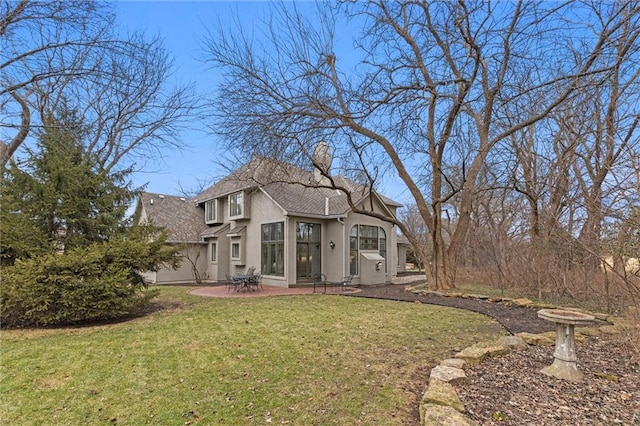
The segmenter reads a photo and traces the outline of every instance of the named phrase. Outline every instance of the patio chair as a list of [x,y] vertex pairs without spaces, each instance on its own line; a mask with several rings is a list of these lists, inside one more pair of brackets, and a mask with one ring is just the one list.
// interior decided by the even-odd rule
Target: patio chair
[[327,282],[325,274],[320,274],[313,277],[313,293],[316,293],[316,288],[318,288],[322,287],[322,292],[326,294],[326,286]]
[[344,292],[346,288],[346,287],[350,286],[354,275],[353,274],[343,277],[342,282],[341,280],[342,291]]
[[250,275],[248,276],[254,275],[255,269],[256,269],[255,267],[251,267],[247,269],[246,275]]
[[345,276],[340,279],[336,281],[331,281],[327,283],[330,289],[333,289],[333,292],[338,293],[344,293],[345,289],[350,285],[353,277],[353,275],[347,275],[349,276]]
[[239,280],[233,277],[228,274],[226,274],[226,279],[227,291],[233,290],[234,292],[237,291],[242,284],[241,280]]
[[253,274],[249,281],[249,285],[254,288],[255,288],[256,291],[260,289],[263,289],[262,282],[262,276],[261,272],[258,272]]

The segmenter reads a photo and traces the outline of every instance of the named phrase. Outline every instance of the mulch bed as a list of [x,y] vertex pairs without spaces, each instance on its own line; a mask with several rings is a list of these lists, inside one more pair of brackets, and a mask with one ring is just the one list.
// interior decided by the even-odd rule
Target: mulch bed
[[468,416],[483,425],[640,425],[640,366],[631,360],[631,352],[625,341],[618,336],[604,335],[577,344],[578,369],[584,374],[584,382],[570,382],[541,374],[540,369],[552,363],[554,347],[529,346],[525,351],[513,351],[504,356],[491,359],[466,370],[469,382],[456,387],[459,395],[465,406]]
[[[467,415],[482,425],[617,425],[640,426],[640,366],[626,335],[603,335],[577,344],[578,367],[584,374],[584,381],[575,383],[549,377],[541,373],[540,369],[552,363],[554,347],[529,346],[526,350],[511,352],[504,356],[489,359],[478,365],[466,369],[468,380],[465,384],[457,386],[457,391],[467,410]],[[377,298],[439,305],[470,310],[492,317],[513,334],[520,332],[540,333],[556,329],[554,324],[537,317],[536,310],[511,304],[433,295],[419,295],[405,292],[405,285],[387,285],[373,288],[367,288],[351,296]]]
[[485,300],[466,298],[438,296],[433,294],[420,295],[404,291],[406,286],[397,284],[369,288],[364,287],[361,292],[352,294],[352,296],[386,299],[401,301],[418,302],[457,308],[468,310],[490,316],[500,323],[506,330],[513,334],[521,332],[540,333],[555,330],[555,324],[537,317],[537,310],[512,304],[499,302],[492,302]]

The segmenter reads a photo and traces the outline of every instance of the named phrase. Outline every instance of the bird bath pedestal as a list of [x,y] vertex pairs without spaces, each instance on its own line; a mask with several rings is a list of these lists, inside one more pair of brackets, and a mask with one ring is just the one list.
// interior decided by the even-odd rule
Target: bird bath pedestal
[[586,325],[590,323],[594,320],[593,316],[578,312],[560,309],[542,309],[537,312],[538,317],[556,323],[556,341],[553,364],[540,370],[545,374],[570,381],[582,381],[583,375],[577,368],[577,360],[575,350],[575,344],[574,327],[577,325]]

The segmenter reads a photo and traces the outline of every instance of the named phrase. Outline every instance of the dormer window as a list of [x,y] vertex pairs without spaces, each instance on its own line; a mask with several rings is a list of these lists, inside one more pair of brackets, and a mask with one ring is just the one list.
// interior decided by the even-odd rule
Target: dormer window
[[208,200],[210,201],[205,202],[205,222],[208,224],[222,223],[222,216],[220,213],[220,207],[219,209],[220,204],[218,199]]
[[245,217],[244,195],[242,191],[229,195],[229,213],[230,219],[241,218]]

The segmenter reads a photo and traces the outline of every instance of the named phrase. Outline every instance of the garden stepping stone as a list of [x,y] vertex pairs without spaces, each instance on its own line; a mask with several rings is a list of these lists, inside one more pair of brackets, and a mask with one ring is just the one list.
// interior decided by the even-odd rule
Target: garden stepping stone
[[540,334],[535,334],[524,332],[522,332],[515,335],[523,339],[522,340],[526,343],[530,345],[541,346],[551,346],[555,345],[555,337],[552,338],[548,336]]
[[575,331],[576,335],[580,334],[581,335],[592,337],[596,337],[598,336],[602,333],[599,329],[591,327],[587,327],[583,328],[577,328]]
[[478,423],[466,417],[451,407],[432,404],[426,404],[422,406],[421,415],[421,419],[420,426],[440,426],[444,425],[451,426],[478,426]]
[[620,334],[621,332],[621,327],[616,325],[605,325],[600,327],[599,326],[599,330],[604,333],[609,334]]
[[522,298],[518,298],[520,299],[513,299],[512,302],[513,303],[519,306],[530,307],[534,304],[533,303],[530,299]]
[[456,410],[462,413],[465,411],[464,406],[457,393],[453,385],[436,380],[430,380],[429,385],[423,397],[421,404],[434,404],[451,407]]
[[527,345],[521,337],[517,336],[503,336],[498,340],[498,344],[505,346],[510,349],[521,350],[526,349]]
[[463,359],[457,358],[450,358],[442,361],[440,363],[441,366],[445,366],[450,367],[462,369],[466,363]]
[[439,365],[435,367],[431,370],[430,376],[430,380],[437,380],[441,382],[449,383],[454,384],[460,384],[465,382],[467,378],[466,373],[462,369],[453,367]]
[[501,344],[488,342],[489,343],[480,343],[466,348],[453,357],[465,360],[468,364],[473,365],[481,363],[486,357],[503,355],[509,352],[509,348]]

